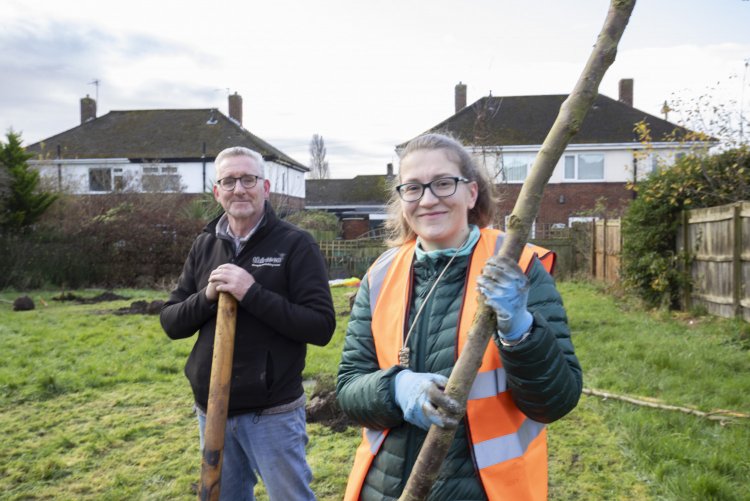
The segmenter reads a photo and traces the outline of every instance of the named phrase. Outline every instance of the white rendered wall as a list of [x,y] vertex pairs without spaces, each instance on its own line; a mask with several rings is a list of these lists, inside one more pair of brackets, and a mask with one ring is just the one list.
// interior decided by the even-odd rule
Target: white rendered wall
[[[677,154],[689,151],[690,145],[657,144],[647,151],[638,145],[575,145],[569,146],[559,160],[549,181],[550,184],[570,183],[613,182],[624,183],[633,180],[634,157],[639,159],[637,176],[640,180],[650,173],[655,165],[660,164],[664,166],[672,165]],[[604,155],[604,172],[603,179],[593,180],[589,179],[585,180],[565,179],[565,155],[600,154]],[[495,148],[488,148],[484,150],[476,149],[472,151],[474,157],[480,165],[484,164],[490,173],[495,172],[500,164],[499,155],[535,155],[539,150],[541,146],[525,146],[521,147],[506,147],[499,151]],[[521,181],[509,181],[509,183],[521,184]]]
[[[213,162],[205,162],[205,179],[203,162],[174,163],[170,162],[144,163],[132,163],[127,159],[65,159],[63,160],[30,160],[29,165],[38,169],[43,183],[49,189],[56,189],[75,194],[94,194],[107,192],[89,190],[89,171],[93,168],[112,169],[113,175],[117,169],[117,175],[122,175],[126,183],[125,191],[141,191],[143,168],[175,168],[179,177],[180,191],[184,193],[200,193],[204,191],[210,192],[216,177]],[[265,176],[271,183],[271,192],[295,197],[304,198],[305,194],[304,173],[286,166],[272,162],[266,162]]]

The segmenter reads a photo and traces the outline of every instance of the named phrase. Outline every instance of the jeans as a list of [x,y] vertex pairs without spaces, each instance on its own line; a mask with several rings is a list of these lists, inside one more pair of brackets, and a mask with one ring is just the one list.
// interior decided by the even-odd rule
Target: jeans
[[[305,450],[308,440],[306,432],[305,409],[304,405],[295,409],[277,414],[262,414],[250,413],[227,418],[220,485],[220,499],[231,501],[254,501],[254,488],[260,476],[271,501],[291,501],[316,500],[310,486],[312,479],[312,472],[306,460]],[[206,416],[198,410],[200,434],[200,447],[203,452]]]

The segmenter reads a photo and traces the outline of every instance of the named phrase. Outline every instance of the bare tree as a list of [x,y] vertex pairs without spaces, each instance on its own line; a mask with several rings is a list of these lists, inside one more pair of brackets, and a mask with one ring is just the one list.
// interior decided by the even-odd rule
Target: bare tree
[[310,143],[310,168],[309,179],[328,179],[330,176],[328,162],[325,157],[326,155],[326,149],[323,137],[317,134],[314,134]]

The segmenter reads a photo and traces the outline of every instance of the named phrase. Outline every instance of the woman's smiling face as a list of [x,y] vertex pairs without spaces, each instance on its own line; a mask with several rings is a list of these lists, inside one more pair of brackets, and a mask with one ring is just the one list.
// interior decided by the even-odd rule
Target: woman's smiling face
[[[404,217],[414,232],[420,237],[424,251],[459,247],[469,235],[468,212],[475,206],[478,190],[477,182],[472,181],[467,182],[459,182],[453,195],[440,198],[426,187],[420,200],[413,202],[400,201]],[[400,182],[425,184],[440,178],[451,177],[463,177],[458,164],[449,158],[446,150],[416,150],[402,159],[400,165]]]

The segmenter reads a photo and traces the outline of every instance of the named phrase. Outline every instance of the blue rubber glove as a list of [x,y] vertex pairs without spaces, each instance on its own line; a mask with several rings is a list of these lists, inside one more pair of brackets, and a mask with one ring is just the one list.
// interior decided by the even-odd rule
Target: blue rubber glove
[[455,428],[463,412],[457,401],[442,392],[448,379],[442,375],[431,373],[416,373],[407,369],[398,373],[395,378],[395,398],[397,403],[402,410],[406,421],[425,430],[429,429],[432,424],[445,428]]
[[492,257],[486,263],[482,273],[477,280],[479,291],[485,296],[487,304],[492,307],[496,314],[498,333],[503,340],[511,342],[519,339],[532,327],[533,317],[527,310],[529,283],[528,279],[516,262],[510,259],[504,258]]

